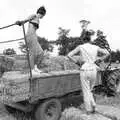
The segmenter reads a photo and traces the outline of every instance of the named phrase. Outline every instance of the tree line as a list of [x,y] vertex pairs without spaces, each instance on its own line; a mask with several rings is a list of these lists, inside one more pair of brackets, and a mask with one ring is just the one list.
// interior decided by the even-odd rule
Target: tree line
[[[91,39],[92,36],[96,33],[96,37],[94,41],[96,41],[96,45],[98,45],[99,46],[107,49],[110,50],[110,48],[109,44],[107,40],[107,36],[104,35],[103,31],[99,30],[96,31],[98,32],[96,32],[93,30],[85,30],[83,29],[80,35],[80,36],[75,37],[69,36],[70,29],[65,29],[61,27],[59,27],[58,30],[59,30],[58,34],[58,38],[57,39],[53,41],[49,41],[49,40],[43,37],[38,36],[38,41],[43,49],[44,50],[51,51],[52,53],[53,48],[52,43],[55,43],[53,44],[60,46],[58,47],[59,53],[57,54],[62,55],[66,56],[64,55],[66,55],[77,46],[84,43],[85,40]],[[108,62],[111,57],[111,62],[120,62],[120,50],[115,50],[117,51],[111,51],[111,55],[104,61]],[[4,56],[5,55],[11,55],[16,54],[16,51],[12,48],[8,48],[3,51]],[[26,46],[24,42],[19,42],[19,49],[20,49],[22,53],[26,53]]]

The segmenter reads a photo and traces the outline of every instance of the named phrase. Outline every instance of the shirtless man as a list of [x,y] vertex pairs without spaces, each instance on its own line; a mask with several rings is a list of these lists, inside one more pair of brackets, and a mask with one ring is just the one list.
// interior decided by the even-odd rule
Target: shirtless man
[[93,95],[93,93],[91,92],[93,88],[94,87],[97,80],[97,72],[100,68],[95,64],[95,61],[98,60],[97,53],[98,55],[98,51],[99,52],[103,53],[104,56],[98,59],[102,61],[105,58],[110,54],[107,51],[107,50],[101,48],[94,44],[94,42],[91,42],[89,38],[89,40],[85,40],[85,43],[81,45],[80,45],[77,47],[72,51],[68,54],[68,56],[69,58],[75,60],[71,57],[78,53],[80,53],[80,57],[81,55],[83,62],[84,60],[84,63],[81,68],[80,71],[80,78],[83,94],[84,101],[85,107],[86,110],[88,114],[90,113],[94,113],[95,111],[96,105]]

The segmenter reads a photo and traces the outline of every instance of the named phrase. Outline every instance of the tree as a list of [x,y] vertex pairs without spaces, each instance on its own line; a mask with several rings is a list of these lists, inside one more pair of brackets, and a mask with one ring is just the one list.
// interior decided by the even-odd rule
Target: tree
[[68,49],[69,40],[70,40],[68,36],[68,35],[70,31],[68,28],[67,30],[60,27],[59,28],[59,33],[58,34],[59,36],[56,43],[57,43],[58,46],[59,44],[59,55],[66,55],[67,54],[69,50]]
[[82,42],[79,37],[70,37],[69,40],[70,38],[68,46],[69,52],[74,49],[80,44],[82,44]]
[[68,29],[64,29],[60,27],[59,28],[59,33],[58,34],[59,36],[56,42],[57,45],[59,45],[59,55],[65,55],[69,52],[75,48],[79,45],[84,43],[85,42],[90,40],[92,35],[94,34],[94,31],[92,30],[83,30],[80,36],[81,37],[68,37],[70,30]]
[[120,51],[118,50],[114,51],[112,51],[111,54],[111,62],[113,62],[120,61]]
[[[104,35],[103,31],[99,30],[97,30],[97,36],[95,40],[94,39],[94,44],[102,48],[107,49],[108,52],[111,53],[113,52],[111,50],[108,42],[105,35]],[[104,61],[106,62],[110,62],[112,58],[110,54]],[[100,53],[98,53],[98,55],[103,55]]]
[[[38,36],[38,41],[44,51],[45,50],[52,51],[53,50],[53,46],[49,43],[47,39],[43,37],[43,38]],[[20,52],[26,53],[26,46],[24,42],[19,42],[19,49],[22,51]]]
[[5,49],[3,52],[4,55],[12,55],[16,54],[16,51],[12,48],[7,48],[9,49]]
[[110,50],[110,47],[108,41],[106,40],[106,36],[104,36],[102,31],[98,30],[97,31],[97,37],[94,41],[95,44],[102,48],[106,48],[106,49]]
[[53,48],[53,47],[46,38],[42,37],[39,37],[38,35],[38,41],[41,46],[43,50],[47,50],[52,52]]

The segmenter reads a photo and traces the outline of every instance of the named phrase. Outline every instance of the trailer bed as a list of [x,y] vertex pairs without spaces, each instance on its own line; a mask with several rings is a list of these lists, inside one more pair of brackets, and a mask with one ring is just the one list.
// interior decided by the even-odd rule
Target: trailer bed
[[[11,103],[23,101],[28,99],[31,98],[31,102],[32,102],[39,99],[43,99],[51,97],[59,97],[71,92],[73,92],[81,89],[80,78],[80,71],[78,70],[68,70],[64,71],[57,71],[46,73],[41,73],[38,75],[33,75],[33,78],[31,83],[30,85],[29,79],[29,74],[18,71],[14,71],[8,72],[5,73],[0,80],[0,100],[5,103]],[[30,92],[30,87],[31,85],[31,90]]]

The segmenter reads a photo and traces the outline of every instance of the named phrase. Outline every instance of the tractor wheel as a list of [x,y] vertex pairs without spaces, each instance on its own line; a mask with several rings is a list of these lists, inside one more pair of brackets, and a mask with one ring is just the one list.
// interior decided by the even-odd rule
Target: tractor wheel
[[58,120],[60,116],[61,112],[61,104],[59,100],[55,99],[51,99],[51,100],[46,101],[39,105],[38,106],[35,112],[35,120]]
[[117,89],[120,89],[119,87],[120,85],[119,86],[120,82],[120,70],[118,69],[111,71],[109,75],[108,76],[107,81],[107,85],[110,91],[116,94],[119,90]]

